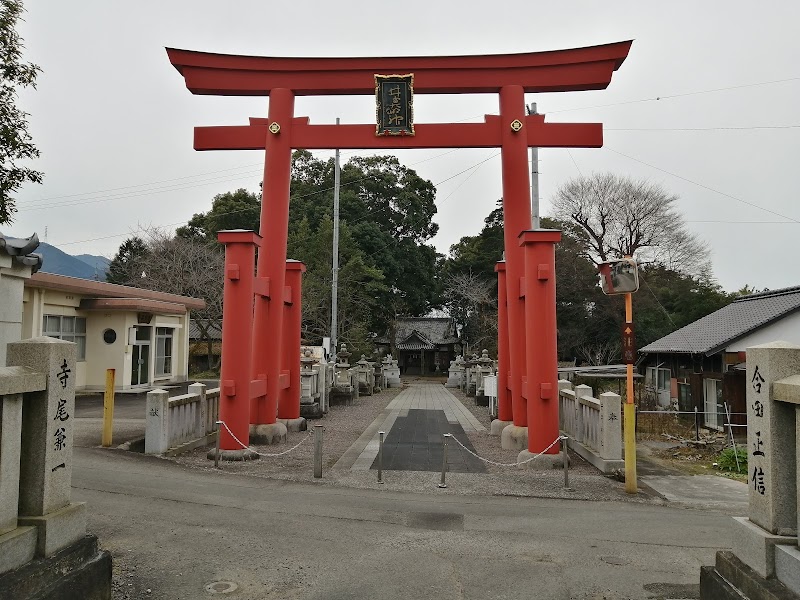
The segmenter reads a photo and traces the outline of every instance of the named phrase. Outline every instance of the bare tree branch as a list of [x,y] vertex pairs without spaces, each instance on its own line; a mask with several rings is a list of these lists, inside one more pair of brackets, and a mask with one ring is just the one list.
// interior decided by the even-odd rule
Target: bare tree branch
[[582,176],[570,181],[560,188],[553,203],[553,210],[556,218],[577,223],[587,234],[587,255],[596,263],[632,255],[642,264],[654,264],[695,276],[707,275],[709,268],[709,247],[689,230],[676,205],[679,197],[666,191],[661,185],[645,180],[636,180],[602,172],[588,177]]

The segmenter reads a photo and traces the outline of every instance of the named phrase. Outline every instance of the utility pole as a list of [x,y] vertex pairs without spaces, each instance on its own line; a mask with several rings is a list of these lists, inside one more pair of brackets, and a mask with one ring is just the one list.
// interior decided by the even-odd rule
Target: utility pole
[[[637,483],[636,444],[636,435],[635,431],[636,421],[636,411],[634,399],[633,364],[630,360],[626,363],[627,374],[626,379],[626,402],[624,406],[624,435],[625,457],[625,489],[627,494],[637,494],[638,490]],[[626,327],[633,329],[632,300],[632,293],[625,293],[625,317]]]
[[[531,201],[532,229],[540,229],[539,199],[539,192],[538,147],[531,147]],[[537,103],[532,103],[526,108],[529,115],[537,115]]]
[[622,333],[622,358],[627,367],[626,388],[626,400],[624,404],[624,447],[625,489],[628,494],[637,494],[636,439],[636,407],[634,401],[634,374],[633,369],[636,358],[635,337],[633,319],[632,294],[639,289],[638,268],[632,257],[628,256],[622,259],[603,262],[598,265],[601,289],[605,295],[625,295],[625,320]]
[[[339,204],[340,182],[340,150],[336,148],[335,153],[334,180],[334,195],[333,228],[332,271],[332,293],[331,316],[331,354],[335,357],[337,352],[338,324],[338,282],[339,260]],[[336,121],[336,125],[340,125],[340,120],[337,116]]]

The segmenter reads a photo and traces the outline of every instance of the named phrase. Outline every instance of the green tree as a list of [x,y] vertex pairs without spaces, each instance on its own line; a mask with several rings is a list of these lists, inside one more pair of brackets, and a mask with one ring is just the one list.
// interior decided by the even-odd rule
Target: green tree
[[35,81],[40,68],[33,64],[22,61],[22,41],[16,31],[16,25],[24,9],[21,0],[0,0],[0,142],[0,215],[0,224],[11,223],[16,209],[13,195],[26,182],[41,183],[43,176],[41,172],[22,165],[17,162],[36,158],[40,155],[28,131],[27,114],[16,106],[18,88],[35,87]]
[[497,340],[497,277],[494,266],[503,258],[504,242],[502,201],[498,201],[498,206],[484,220],[484,226],[477,236],[465,236],[451,246],[449,257],[442,263],[444,303],[451,315],[461,327],[462,342],[472,350],[488,349],[492,354],[496,354]]
[[[341,168],[340,223],[348,228],[366,266],[382,274],[383,285],[371,290],[376,295],[374,309],[367,315],[366,330],[376,333],[389,329],[396,316],[424,314],[439,303],[439,284],[437,276],[437,254],[434,248],[425,243],[436,233],[438,226],[431,221],[436,212],[434,186],[390,156],[354,157]],[[306,151],[298,151],[293,154],[290,215],[290,238],[302,223],[313,231],[319,229],[324,221],[332,218],[334,167],[333,159],[322,162]],[[345,331],[344,323],[340,323],[339,332]],[[330,272],[331,265],[329,261],[325,268]]]
[[[369,265],[346,223],[341,225],[339,249],[340,263],[338,286],[338,307],[339,337],[353,352],[366,353],[372,351],[368,344],[372,316],[378,309],[378,300],[385,289],[384,276],[380,270]],[[303,338],[307,343],[318,344],[330,333],[332,282],[332,250],[333,224],[331,219],[326,217],[315,231],[310,226],[307,219],[303,219],[293,231],[288,240],[288,251],[290,255],[304,262],[307,270],[303,280]]]
[[[340,339],[354,349],[369,351],[370,334],[384,331],[398,315],[423,315],[438,303],[439,290],[437,262],[440,258],[433,247],[425,243],[436,233],[438,226],[431,221],[436,212],[434,186],[390,156],[352,158],[342,167],[340,202],[340,254],[338,330]],[[318,160],[309,151],[297,150],[292,156],[287,257],[302,260],[306,265],[303,299],[303,337],[316,344],[330,331],[334,160]],[[178,229],[177,235],[185,239],[215,241],[218,230],[235,228],[259,230],[260,197],[243,190],[216,196],[209,212],[195,214],[186,226]]]
[[[138,236],[133,236],[122,243],[119,248],[118,251],[110,263],[106,276],[106,282],[124,285],[131,285],[136,279],[136,274],[134,272],[143,257],[145,257],[149,251],[148,247],[144,240]],[[139,272],[138,277],[142,276]]]
[[261,205],[260,196],[241,188],[235,191],[216,195],[213,199],[211,210],[205,213],[196,213],[189,221],[186,226],[179,227],[176,231],[176,236],[188,239],[204,239],[215,244],[217,240],[217,233],[222,230],[241,229],[259,231]]
[[[447,274],[471,272],[492,279],[496,279],[494,272],[497,262],[503,260],[504,246],[503,213],[502,206],[498,206],[484,220],[484,226],[478,236],[466,236],[450,247],[450,259],[446,265]],[[497,205],[501,205],[501,199]]]
[[725,306],[735,299],[736,294],[727,294],[712,278],[694,276],[671,270],[661,266],[648,266],[640,270],[640,289],[634,296],[634,321],[637,333],[637,345],[642,346],[703,317]]

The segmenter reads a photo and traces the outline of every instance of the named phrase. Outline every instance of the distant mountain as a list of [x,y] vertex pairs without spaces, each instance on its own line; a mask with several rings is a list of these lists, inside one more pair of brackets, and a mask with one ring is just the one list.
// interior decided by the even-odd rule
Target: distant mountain
[[73,256],[82,261],[104,273],[106,273],[111,261],[112,260],[106,257],[97,255],[82,254]]
[[92,280],[105,281],[109,261],[106,257],[88,255],[72,256],[49,244],[41,242],[36,252],[42,255],[43,261],[42,272],[50,273]]

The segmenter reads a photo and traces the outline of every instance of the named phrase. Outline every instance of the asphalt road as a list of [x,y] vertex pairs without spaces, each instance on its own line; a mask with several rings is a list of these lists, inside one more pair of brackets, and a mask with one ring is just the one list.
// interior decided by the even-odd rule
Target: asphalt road
[[[544,599],[697,598],[700,565],[713,563],[715,550],[730,547],[730,518],[722,512],[619,502],[590,502],[506,497],[438,496],[435,488],[424,494],[341,488],[318,483],[296,483],[229,475],[223,472],[190,470],[162,459],[114,450],[76,447],[72,499],[89,502],[89,528],[114,555],[116,598],[152,598],[195,600],[208,597],[247,599],[421,599]],[[216,582],[233,582],[238,589],[229,594],[210,594],[205,587]]]

